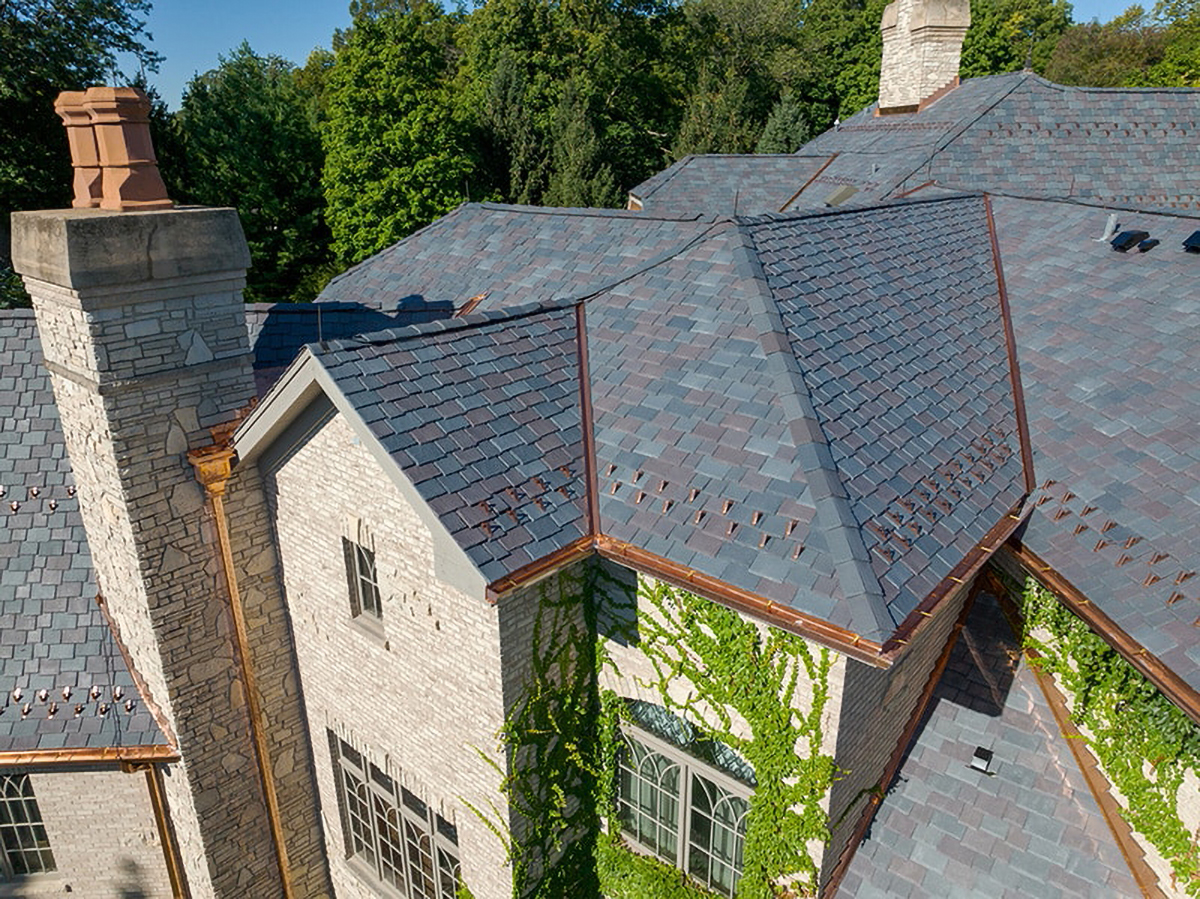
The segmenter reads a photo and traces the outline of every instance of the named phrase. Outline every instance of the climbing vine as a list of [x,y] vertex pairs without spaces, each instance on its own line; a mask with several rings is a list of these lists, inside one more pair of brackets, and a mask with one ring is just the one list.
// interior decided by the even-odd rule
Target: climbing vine
[[[616,779],[620,722],[630,715],[623,699],[598,687],[601,670],[616,672],[608,641],[635,644],[651,663],[655,682],[642,685],[655,691],[663,706],[687,719],[698,731],[733,748],[754,768],[756,785],[748,816],[738,899],[815,895],[820,869],[812,849],[828,840],[828,820],[823,805],[834,776],[833,759],[823,751],[821,720],[829,698],[830,651],[811,647],[798,637],[748,622],[730,610],[664,584],[622,582],[603,562],[594,561],[558,574],[539,586],[532,628],[532,654],[524,690],[511,707],[500,736],[509,765],[501,785],[511,810],[512,829],[481,813],[509,848],[514,877],[514,899],[559,899],[564,896],[617,899],[703,899],[712,895],[673,866],[629,850],[622,840],[616,813]],[[669,687],[682,681],[694,686],[685,698]]]
[[1072,718],[1088,736],[1089,744],[1109,780],[1127,801],[1121,813],[1171,863],[1177,885],[1191,896],[1200,897],[1200,832],[1190,834],[1179,813],[1178,796],[1189,770],[1193,777],[1200,775],[1200,728],[1034,578],[1029,577],[1017,588],[1024,620],[1023,645],[1041,655],[1035,664],[1054,675],[1067,694]]

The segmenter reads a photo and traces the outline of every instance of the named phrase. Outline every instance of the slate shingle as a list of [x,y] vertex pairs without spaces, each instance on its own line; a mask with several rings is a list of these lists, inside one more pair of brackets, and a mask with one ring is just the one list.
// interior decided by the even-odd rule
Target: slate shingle
[[[167,741],[141,700],[132,677],[95,601],[97,591],[72,473],[33,314],[26,310],[0,310],[0,752],[158,745]],[[135,704],[131,714],[112,695],[118,689]],[[95,701],[87,694],[95,685],[102,693]],[[112,706],[106,715],[97,714],[101,702]],[[36,695],[43,688],[49,695],[43,702]],[[58,710],[51,718],[50,704],[57,702]],[[75,705],[84,705],[77,717]]]

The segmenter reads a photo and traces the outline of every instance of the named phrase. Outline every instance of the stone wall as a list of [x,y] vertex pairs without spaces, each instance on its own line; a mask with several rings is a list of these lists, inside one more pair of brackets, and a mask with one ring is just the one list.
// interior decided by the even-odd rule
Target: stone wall
[[166,789],[192,896],[272,896],[281,892],[275,853],[249,735],[249,721],[234,652],[228,602],[213,520],[186,456],[187,448],[209,443],[208,427],[227,421],[254,393],[240,291],[248,256],[235,213],[230,210],[187,210],[153,213],[105,213],[78,211],[15,214],[12,257],[30,292],[79,490],[80,506],[102,594],[148,690],[175,733],[184,760],[166,780]]
[[[271,501],[306,710],[327,853],[335,894],[340,897],[378,896],[370,881],[348,863],[327,732],[343,737],[404,786],[434,806],[457,829],[463,877],[477,899],[509,899],[513,888],[503,845],[466,803],[486,812],[503,829],[509,813],[498,790],[502,774],[480,755],[504,767],[496,742],[505,718],[498,610],[481,596],[468,596],[434,577],[433,536],[340,414],[325,423],[263,475]],[[382,609],[381,621],[365,623],[352,617],[342,544],[343,535],[367,535],[374,547]]]
[[885,9],[881,27],[883,44],[878,107],[883,110],[918,106],[954,83],[958,77],[962,44],[971,19],[968,0],[894,0]]
[[94,899],[170,899],[172,892],[144,773],[125,773],[112,769],[79,769],[31,773],[31,781],[58,871],[29,878],[9,888],[0,883],[0,896],[40,897],[70,893]]
[[915,635],[904,654],[890,669],[880,669],[852,659],[847,662],[839,711],[840,722],[835,759],[840,775],[831,792],[830,808],[833,830],[822,876],[823,883],[847,847],[870,791],[878,784],[920,696],[961,612],[970,588],[965,585],[935,608],[932,619]]

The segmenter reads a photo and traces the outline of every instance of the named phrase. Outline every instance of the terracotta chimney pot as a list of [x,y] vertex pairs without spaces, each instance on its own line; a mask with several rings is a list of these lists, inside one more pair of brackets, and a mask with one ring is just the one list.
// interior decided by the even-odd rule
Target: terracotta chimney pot
[[55,110],[62,120],[66,129],[74,173],[73,187],[74,197],[71,205],[75,208],[90,208],[100,206],[102,191],[102,177],[96,140],[89,113],[84,106],[85,92],[61,92],[55,102]]
[[172,208],[174,204],[167,196],[152,146],[149,128],[150,102],[142,91],[129,87],[92,87],[85,92],[83,104],[89,114],[95,135],[103,174],[101,208],[111,210],[147,210]]

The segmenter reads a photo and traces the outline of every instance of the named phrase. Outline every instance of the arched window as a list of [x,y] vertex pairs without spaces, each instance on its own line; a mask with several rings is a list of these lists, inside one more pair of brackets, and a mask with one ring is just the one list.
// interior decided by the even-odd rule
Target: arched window
[[636,847],[682,869],[711,890],[732,898],[741,874],[749,799],[755,784],[753,768],[728,745],[701,736],[691,724],[662,707],[639,701],[628,701],[627,706],[632,723],[623,723],[618,761],[618,815],[624,835]]

